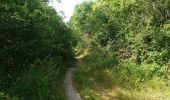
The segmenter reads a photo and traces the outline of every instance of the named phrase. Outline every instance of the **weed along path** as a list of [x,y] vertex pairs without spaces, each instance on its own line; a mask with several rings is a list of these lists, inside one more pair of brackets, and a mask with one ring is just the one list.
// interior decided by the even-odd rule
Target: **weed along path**
[[72,73],[74,72],[75,68],[68,68],[68,69],[65,76],[64,83],[64,87],[66,92],[67,100],[81,100],[80,95],[77,93],[75,88],[74,87],[72,80]]

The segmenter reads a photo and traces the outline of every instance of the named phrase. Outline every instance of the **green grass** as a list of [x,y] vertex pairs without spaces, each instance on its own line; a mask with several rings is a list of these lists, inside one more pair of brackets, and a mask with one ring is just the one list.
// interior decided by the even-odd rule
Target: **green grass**
[[51,59],[44,61],[40,61],[38,60],[34,62],[34,64],[29,65],[31,66],[29,70],[25,71],[23,75],[22,76],[18,78],[18,80],[13,87],[9,88],[11,89],[7,91],[9,92],[0,92],[0,100],[66,100],[65,91],[64,92],[63,82],[63,78],[65,71],[65,66],[64,64],[53,59]]
[[156,65],[152,64],[144,64],[139,67],[135,66],[132,61],[131,63],[130,63],[126,61],[125,62],[118,65],[116,66],[120,66],[119,68],[115,66],[110,63],[111,62],[110,58],[93,56],[87,55],[83,58],[82,57],[82,62],[78,67],[73,77],[75,82],[76,87],[80,94],[83,99],[84,100],[170,100],[170,81],[167,79],[159,77],[163,74],[164,70],[165,69],[160,69],[160,67]]

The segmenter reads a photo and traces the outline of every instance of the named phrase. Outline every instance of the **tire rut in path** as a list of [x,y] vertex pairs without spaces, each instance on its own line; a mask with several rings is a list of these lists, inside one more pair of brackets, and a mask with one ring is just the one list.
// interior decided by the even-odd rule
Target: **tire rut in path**
[[72,74],[75,70],[75,68],[68,68],[65,76],[64,83],[64,87],[66,92],[67,100],[82,100],[79,94],[77,93],[75,88],[74,87],[72,80]]

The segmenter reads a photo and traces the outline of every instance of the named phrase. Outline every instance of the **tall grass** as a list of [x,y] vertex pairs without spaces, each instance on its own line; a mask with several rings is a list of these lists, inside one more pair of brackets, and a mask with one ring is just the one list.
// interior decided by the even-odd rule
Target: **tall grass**
[[65,64],[54,59],[47,59],[43,61],[37,60],[32,64],[30,65],[29,69],[27,69],[21,77],[19,77],[17,81],[13,87],[12,86],[8,92],[9,93],[1,93],[0,91],[0,100],[66,100],[66,98],[63,86],[63,78],[65,71],[66,66]]
[[165,77],[166,74],[165,67],[163,67],[153,63],[151,64],[143,63],[140,65],[134,64],[136,63],[130,60],[127,60],[121,61],[118,65],[113,57],[104,56],[99,53],[101,55],[96,55],[90,54],[81,59],[83,63],[79,65],[77,70],[75,73],[74,78],[77,89],[80,93],[83,99],[86,100],[169,100],[170,98],[170,83],[169,78]]

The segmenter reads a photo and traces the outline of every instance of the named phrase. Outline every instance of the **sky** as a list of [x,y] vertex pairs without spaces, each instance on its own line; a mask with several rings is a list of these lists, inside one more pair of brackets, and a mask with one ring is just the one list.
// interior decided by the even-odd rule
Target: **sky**
[[50,3],[49,4],[55,8],[57,12],[59,12],[63,11],[65,15],[64,21],[67,22],[68,22],[70,18],[73,14],[75,6],[78,4],[82,3],[84,1],[82,0],[61,0],[61,3],[58,3],[57,0],[49,0]]

